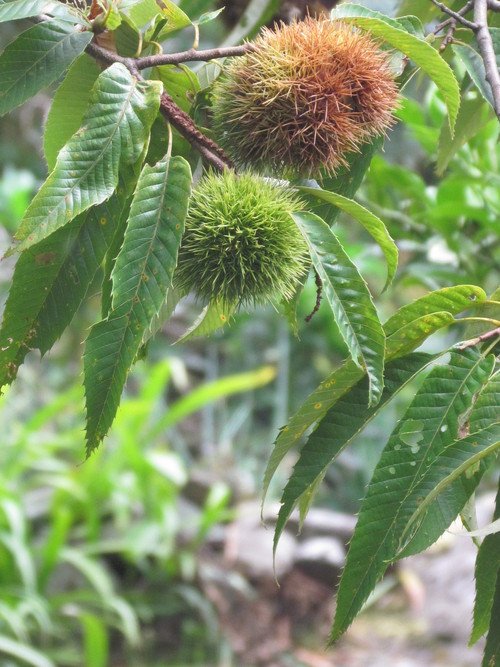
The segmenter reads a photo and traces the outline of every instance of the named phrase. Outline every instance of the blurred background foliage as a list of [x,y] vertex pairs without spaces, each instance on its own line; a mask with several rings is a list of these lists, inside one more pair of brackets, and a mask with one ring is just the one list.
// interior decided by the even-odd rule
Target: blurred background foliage
[[[77,351],[98,305],[90,299],[47,359],[29,358],[16,383],[0,400],[0,665],[70,666],[232,664],[231,651],[204,588],[210,575],[205,549],[206,535],[233,518],[239,501],[259,498],[263,470],[278,429],[324,376],[343,359],[344,348],[327,308],[321,308],[307,326],[302,321],[315,305],[315,281],[309,280],[300,304],[300,340],[294,337],[284,319],[270,307],[238,315],[226,330],[214,337],[172,346],[197,315],[197,304],[185,302],[150,346],[148,358],[134,367],[111,437],[84,463],[83,413]],[[436,159],[445,116],[443,101],[427,79],[416,76],[407,89],[398,117],[403,121],[393,131],[384,151],[376,156],[357,198],[383,219],[401,249],[399,276],[388,292],[380,294],[385,280],[382,257],[363,230],[346,218],[339,220],[337,231],[367,280],[384,317],[427,290],[460,283],[474,283],[493,293],[500,283],[500,236],[497,229],[500,208],[498,124],[483,108],[476,118],[482,130],[453,156],[444,170]],[[0,122],[0,241],[5,248],[46,171],[41,145],[42,127],[50,105],[51,91],[46,91]],[[347,512],[355,512],[383,443],[412,391],[409,387],[381,420],[376,420],[329,471],[316,503]],[[253,33],[252,17],[272,16],[280,3],[252,0],[245,19],[239,20],[238,2],[228,2],[226,13],[202,32],[202,48]],[[0,296],[5,300],[12,268],[10,260],[0,265]],[[193,17],[209,8],[209,2],[182,0],[182,8]],[[1,25],[0,48],[25,26]],[[394,14],[400,2],[364,2],[372,8]],[[290,459],[273,481],[280,490],[294,461]],[[410,4],[425,17],[430,2]],[[172,49],[189,46],[179,34]],[[283,4],[281,13],[295,11],[294,2]]]

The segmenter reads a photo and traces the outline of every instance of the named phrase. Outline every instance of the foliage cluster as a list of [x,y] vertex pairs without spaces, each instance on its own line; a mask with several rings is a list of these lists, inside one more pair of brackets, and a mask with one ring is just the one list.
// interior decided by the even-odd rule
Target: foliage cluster
[[[417,105],[405,104],[398,115],[429,152],[437,142],[437,173],[442,175],[464,145],[459,169],[432,188],[416,175],[399,179],[399,171],[375,156],[373,173],[362,190],[368,208],[353,199],[383,138],[367,142],[346,141],[354,150],[335,164],[329,161],[309,181],[286,171],[287,184],[306,204],[288,215],[305,242],[320,298],[328,304],[347,349],[348,359],[319,385],[280,432],[265,473],[264,496],[275,471],[288,452],[302,443],[299,456],[282,496],[274,543],[297,504],[303,519],[330,465],[379,412],[417,376],[422,382],[386,445],[367,490],[339,589],[332,642],[348,627],[391,562],[430,546],[460,514],[468,529],[474,529],[469,503],[500,445],[499,376],[496,346],[500,330],[498,290],[479,259],[476,267],[479,285],[454,284],[450,277],[426,276],[431,292],[403,306],[383,323],[366,282],[332,228],[341,210],[357,220],[378,245],[388,267],[386,290],[397,274],[398,248],[382,220],[371,209],[371,194],[376,178],[390,178],[391,187],[374,207],[388,222],[398,242],[428,240],[428,227],[439,230],[456,259],[456,274],[460,275],[461,243],[479,246],[491,267],[498,259],[496,151],[491,157],[487,183],[474,150],[482,133],[491,133],[490,114],[500,115],[500,76],[494,60],[500,49],[496,15],[497,3],[477,0],[445,7],[448,17],[426,37],[423,21],[413,14],[390,18],[361,6],[343,2],[333,11],[332,21],[348,34],[368,34],[392,52],[400,91],[421,71],[433,80],[441,101],[431,126]],[[45,132],[45,151],[50,174],[24,215],[9,254],[19,254],[0,333],[0,385],[11,383],[30,348],[46,353],[68,325],[97,273],[102,272],[102,319],[94,324],[86,341],[84,361],[88,454],[94,451],[112,425],[129,370],[151,336],[182,296],[174,289],[177,260],[191,197],[192,173],[200,168],[199,154],[212,169],[231,169],[231,159],[202,127],[221,69],[210,62],[193,72],[184,63],[251,54],[252,45],[204,52],[198,49],[200,28],[218,16],[195,7],[190,16],[168,0],[161,7],[151,0],[96,4],[87,10],[50,0],[12,0],[0,4],[0,21],[37,17],[36,24],[7,46],[0,58],[0,112],[6,113],[68,72],[54,99]],[[500,583],[497,535],[492,527],[479,548],[476,574],[477,592],[472,641],[488,632],[484,665],[499,664]],[[213,332],[229,319],[238,303],[211,298],[184,339]],[[465,340],[431,353],[417,350],[435,332],[469,324]],[[163,53],[162,45],[180,30],[194,29],[194,47],[180,53]],[[294,329],[301,284],[282,307]],[[271,2],[253,23],[241,20],[237,40],[251,32],[273,7]],[[440,16],[435,3],[426,3],[420,14],[424,21]],[[461,211],[448,204],[458,191]],[[440,48],[435,37],[448,27]],[[139,73],[153,67],[149,80]]]

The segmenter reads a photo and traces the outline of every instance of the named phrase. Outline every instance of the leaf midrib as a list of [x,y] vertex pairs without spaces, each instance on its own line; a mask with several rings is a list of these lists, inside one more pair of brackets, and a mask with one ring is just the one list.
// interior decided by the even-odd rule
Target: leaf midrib
[[[139,277],[142,276],[145,267],[147,263],[147,259],[150,255],[151,251],[162,214],[165,197],[169,171],[170,171],[170,164],[171,160],[169,158],[165,173],[165,177],[163,183],[163,189],[161,197],[161,206],[158,207],[158,213],[157,220],[155,224],[155,232],[151,239],[148,252],[145,254],[141,272],[139,273]],[[120,317],[126,317],[126,325],[122,330],[122,334],[118,350],[118,354],[115,355],[115,360],[121,358],[121,351],[124,346],[124,342],[127,332],[130,328],[131,319],[129,316],[133,314],[135,305],[134,300],[138,294],[141,284],[141,280],[139,279],[134,295],[130,301],[130,309]],[[99,416],[95,430],[97,435],[104,413],[105,407],[107,405],[111,389],[114,384],[115,376],[119,365],[118,361],[115,361],[110,379],[103,403],[103,407]],[[145,327],[142,327],[141,336],[142,340],[142,333]]]

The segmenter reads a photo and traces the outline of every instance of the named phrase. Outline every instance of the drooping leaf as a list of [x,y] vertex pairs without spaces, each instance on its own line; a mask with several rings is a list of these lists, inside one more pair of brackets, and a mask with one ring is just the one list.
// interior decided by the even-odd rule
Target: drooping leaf
[[[414,490],[419,502],[413,514],[408,521],[401,542],[405,542],[409,538],[410,550],[405,545],[398,554],[398,558],[413,554],[426,548],[440,536],[458,515],[465,505],[477,485],[473,485],[472,492],[454,488],[455,493],[447,494],[453,505],[449,505],[443,497],[458,481],[478,475],[478,465],[485,459],[496,453],[500,447],[500,423],[495,423],[482,430],[471,434],[448,444],[442,452],[426,468]],[[420,549],[414,547],[414,538],[411,531],[416,530],[418,535],[424,530],[420,527],[425,523],[434,537],[420,539]],[[437,524],[427,520],[429,513],[433,511]],[[439,516],[435,510],[438,505],[444,516]],[[473,474],[467,474],[472,468]]]
[[341,17],[346,20],[349,7],[354,7],[354,17],[350,19],[356,26],[369,31],[403,53],[417,64],[434,82],[442,94],[446,104],[448,112],[450,128],[452,135],[460,104],[460,94],[459,87],[454,74],[450,67],[437,51],[427,42],[405,31],[400,23],[397,28],[393,23],[388,21],[387,17],[359,16],[359,5],[343,5],[332,10],[332,18]]
[[92,91],[89,109],[84,117],[82,127],[68,142],[59,154],[55,168],[34,198],[25,215],[16,234],[16,239],[20,241],[15,250],[20,251],[38,243],[87,209],[106,200],[113,194],[118,182],[118,172],[120,165],[132,167],[143,154],[148,142],[150,127],[158,111],[161,86],[158,82],[138,82],[122,64],[115,63],[99,76]]
[[[500,532],[486,537],[481,544],[477,555],[475,569],[475,581],[476,593],[473,618],[473,626],[470,641],[470,646],[474,643],[488,631],[495,593],[496,584],[499,578],[500,566]],[[500,517],[500,482],[497,494],[493,519],[497,521]]]
[[129,206],[125,208],[124,212],[116,222],[115,233],[106,253],[104,264],[104,272],[101,289],[101,315],[102,319],[107,318],[111,310],[112,298],[112,274],[117,257],[122,247],[128,220],[128,215],[130,211],[130,202]]
[[460,420],[472,404],[474,395],[480,391],[491,370],[491,361],[483,359],[476,349],[468,349],[461,352],[452,352],[449,364],[435,367],[427,376],[404,415],[391,435],[373,475],[361,508],[358,521],[350,547],[338,594],[336,615],[331,640],[336,639],[349,625],[385,571],[390,561],[394,559],[407,524],[421,501],[421,492],[415,493],[428,468],[447,446],[457,439]]
[[83,299],[92,280],[103,259],[113,233],[114,218],[119,214],[120,204],[114,197],[74,221],[37,245],[23,252],[17,261],[0,331],[0,387],[10,383],[15,378],[18,369],[30,349],[39,348],[43,355],[60,336],[71,320]]
[[168,156],[153,167],[145,166],[139,180],[131,208],[129,220],[122,248],[117,258],[112,276],[113,286],[112,309],[108,317],[93,327],[87,340],[84,358],[84,377],[87,413],[87,454],[91,453],[107,433],[116,413],[126,378],[146,331],[164,303],[176,264],[190,194],[191,174],[188,163],[181,157],[172,158]]
[[497,575],[497,577],[491,609],[490,623],[486,643],[483,659],[482,667],[497,667],[500,663],[500,633],[497,631],[500,626],[500,576]]
[[443,123],[439,139],[436,172],[440,176],[443,174],[451,160],[464,144],[477,134],[484,125],[494,117],[492,109],[484,104],[484,100],[478,97],[474,99],[466,99],[462,102],[457,119],[454,136],[452,137],[447,122]]
[[116,225],[120,218],[125,203],[116,195],[89,211],[85,222],[80,229],[71,249],[46,297],[44,304],[37,317],[37,334],[31,342],[44,354],[49,350],[70,322],[84,298],[116,232]]
[[203,336],[209,335],[225,326],[230,319],[237,304],[232,305],[212,302],[204,307],[202,311],[193,324],[176,342],[184,342],[193,338]]
[[[305,186],[320,187],[326,191],[337,193],[347,198],[352,198],[360,186],[364,178],[376,151],[382,148],[384,141],[384,137],[377,137],[370,143],[364,144],[360,149],[360,153],[356,152],[347,156],[347,165],[340,167],[334,176],[323,174],[319,182],[313,181],[304,181],[300,183]],[[320,206],[314,206],[313,211],[321,217],[330,225],[335,222],[340,212],[340,208],[324,203]]]
[[[491,422],[485,426],[485,430],[477,431],[477,421],[469,419],[468,427],[474,435],[450,443],[429,467],[419,484],[417,491],[420,487],[432,489],[428,499],[424,500],[406,528],[409,533],[410,523],[413,527],[410,539],[406,539],[406,543],[399,553],[400,558],[418,553],[429,547],[449,526],[462,510],[476,489],[491,459],[485,459],[485,452],[490,453],[491,438],[495,436],[487,430],[496,424]],[[462,468],[467,471],[467,459],[471,459],[469,467],[475,465],[473,473],[461,474]],[[490,373],[494,365],[494,355],[489,355]],[[463,416],[459,425],[465,429]],[[482,452],[480,456],[475,458],[478,452]],[[477,401],[481,401],[481,393]],[[426,510],[423,515],[424,505]]]
[[[426,295],[403,307],[384,324],[386,335],[386,359],[388,360],[408,354],[425,341],[430,335],[454,321],[453,315],[487,299],[485,292],[476,286],[464,285],[439,290]],[[263,504],[271,480],[278,466],[288,452],[297,442],[309,427],[320,421],[326,413],[339,399],[346,392],[362,378],[363,373],[351,360],[336,370],[313,391],[289,422],[279,433],[267,465],[264,477]]]
[[82,53],[92,38],[92,32],[76,32],[66,25],[48,21],[33,26],[24,32],[8,45],[0,56],[0,117],[20,105],[61,76],[78,56]]
[[384,290],[389,286],[393,279],[397,269],[398,261],[398,249],[382,221],[375,215],[353,200],[336,193],[331,192],[318,188],[313,188],[298,186],[299,193],[304,193],[328,202],[344,211],[354,218],[363,226],[379,245],[386,259],[388,268],[388,273]]
[[385,386],[380,402],[374,407],[366,409],[367,380],[366,376],[343,395],[325,415],[317,427],[309,437],[301,451],[297,462],[283,492],[274,538],[274,550],[276,550],[281,533],[295,506],[303,495],[308,495],[311,488],[321,481],[328,468],[338,456],[394,396],[410,381],[429,364],[436,359],[436,355],[414,353],[387,364],[385,375]]
[[333,311],[335,320],[352,356],[354,362],[361,368],[366,370],[369,380],[368,405],[376,405],[382,393],[385,349],[385,336],[369,291],[367,286],[335,235],[320,217],[305,212],[291,214],[307,242],[313,265],[323,284],[324,295]]
[[54,169],[58,153],[76,131],[80,128],[83,116],[88,106],[91,90],[100,72],[99,68],[94,59],[84,53],[74,63],[69,70],[64,80],[57,90],[48,115],[44,135],[44,150],[49,172]]

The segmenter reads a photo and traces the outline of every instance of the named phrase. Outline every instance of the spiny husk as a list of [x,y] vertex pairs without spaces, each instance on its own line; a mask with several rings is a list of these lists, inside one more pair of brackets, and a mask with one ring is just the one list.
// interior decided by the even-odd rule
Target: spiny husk
[[283,184],[248,173],[237,175],[230,171],[220,174],[209,173],[193,191],[174,280],[175,285],[182,291],[192,291],[205,302],[219,302],[233,306],[278,301],[283,298],[290,298],[299,279],[309,267],[306,243],[289,213],[303,209],[303,204],[290,188]]
[[253,44],[254,50],[231,61],[214,89],[213,124],[219,142],[240,166],[250,166],[262,173],[315,175],[322,169],[331,174],[346,163],[346,155],[358,150],[362,144],[387,131],[394,121],[392,112],[397,104],[398,92],[388,53],[380,50],[379,44],[366,34],[342,22],[309,18],[289,25],[282,24],[274,30],[265,29]]

